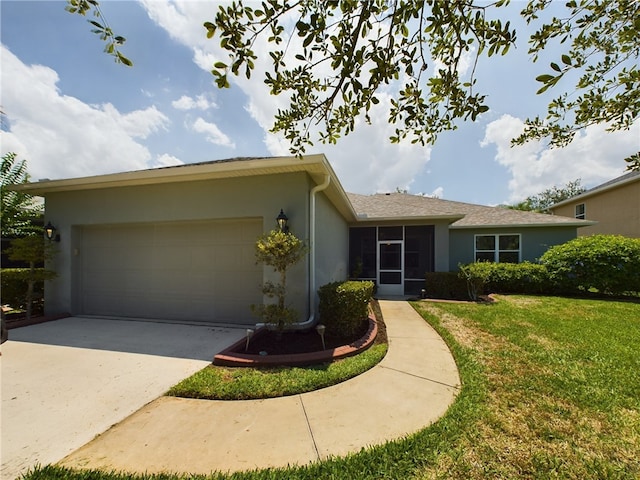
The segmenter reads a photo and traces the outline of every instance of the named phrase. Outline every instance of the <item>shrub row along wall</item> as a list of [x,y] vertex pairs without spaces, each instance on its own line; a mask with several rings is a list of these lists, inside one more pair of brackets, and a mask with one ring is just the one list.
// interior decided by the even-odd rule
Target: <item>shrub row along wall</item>
[[590,292],[605,295],[640,295],[640,239],[607,235],[596,236],[579,237],[567,243],[550,248],[541,258],[539,263],[522,262],[518,264],[481,262],[460,266],[460,272],[435,272],[426,274],[425,289],[427,297],[449,299],[476,299],[478,295],[493,293],[543,294],[582,295]]
[[[0,277],[1,297],[0,301],[2,305],[8,305],[15,309],[23,309],[26,305],[29,275],[31,270],[27,268],[8,268],[1,270]],[[34,287],[33,298],[34,304],[42,304],[44,300],[44,280],[51,277],[51,273],[43,268],[37,268],[34,272],[34,278],[35,282]]]
[[362,326],[362,321],[368,317],[368,305],[373,293],[374,283],[370,281],[347,281],[345,282],[333,282],[320,287],[318,292],[320,301],[319,306],[320,321],[325,325],[327,329],[339,335],[351,336]]

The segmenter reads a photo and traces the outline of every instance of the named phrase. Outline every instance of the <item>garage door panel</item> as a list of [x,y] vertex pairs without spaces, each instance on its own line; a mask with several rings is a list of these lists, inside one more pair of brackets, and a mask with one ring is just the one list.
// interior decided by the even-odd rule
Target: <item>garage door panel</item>
[[215,308],[217,318],[225,319],[229,323],[233,318],[239,316],[244,320],[240,323],[252,324],[259,320],[253,315],[250,309],[250,305],[239,303],[239,298],[228,297],[230,298],[224,298],[217,302]]
[[199,268],[204,270],[208,267],[215,258],[215,249],[210,245],[198,245],[191,247],[191,264],[193,268]]
[[247,314],[250,305],[261,301],[260,287],[262,276],[262,267],[255,264],[254,243],[261,232],[262,220],[219,221],[140,225],[93,226],[83,228],[82,269],[80,284],[82,303],[81,309],[83,314],[110,315],[128,317],[156,318],[243,323],[252,323],[256,320]]
[[179,245],[170,246],[164,245],[157,245],[153,247],[153,268],[160,270],[171,270],[182,269],[191,265],[191,256],[189,250]]

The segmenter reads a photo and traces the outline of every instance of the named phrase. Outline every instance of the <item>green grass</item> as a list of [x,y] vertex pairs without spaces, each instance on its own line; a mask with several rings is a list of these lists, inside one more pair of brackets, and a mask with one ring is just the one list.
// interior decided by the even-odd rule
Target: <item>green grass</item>
[[191,398],[223,400],[240,400],[279,397],[307,392],[337,384],[361,374],[381,361],[387,350],[387,344],[378,344],[355,356],[336,361],[331,363],[306,367],[284,367],[257,369],[247,368],[227,368],[215,366],[209,366],[200,371],[171,388],[167,394],[173,396]]
[[73,471],[56,467],[42,467],[26,475],[28,479],[110,480],[245,479],[465,479],[523,478],[530,479],[638,479],[640,473],[640,304],[626,302],[538,297],[509,296],[492,305],[417,302],[413,305],[449,344],[458,365],[463,386],[455,402],[438,422],[409,437],[355,453],[345,458],[336,458],[303,467],[200,476],[147,475],[139,476],[111,473]]

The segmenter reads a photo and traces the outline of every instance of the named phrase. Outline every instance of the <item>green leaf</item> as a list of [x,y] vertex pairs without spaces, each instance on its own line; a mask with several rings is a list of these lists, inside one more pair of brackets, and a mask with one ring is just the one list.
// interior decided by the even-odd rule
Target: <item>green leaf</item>
[[551,82],[555,77],[551,75],[547,74],[543,74],[536,77],[536,81],[540,82],[545,83]]
[[537,91],[536,94],[541,94],[548,90],[551,85],[552,84],[546,84]]
[[225,63],[221,62],[217,62],[214,64],[214,68],[219,69],[226,69],[227,67],[227,65]]
[[117,52],[117,57],[118,61],[127,66],[131,67],[133,66],[133,62],[119,52]]
[[314,34],[309,34],[305,39],[303,42],[303,47],[305,48],[309,46],[313,41],[314,37]]

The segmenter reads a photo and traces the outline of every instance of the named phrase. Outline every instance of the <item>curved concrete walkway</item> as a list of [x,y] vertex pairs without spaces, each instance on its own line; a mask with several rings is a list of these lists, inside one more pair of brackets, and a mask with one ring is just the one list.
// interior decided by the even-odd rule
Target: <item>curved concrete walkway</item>
[[446,345],[436,332],[404,301],[381,300],[380,304],[386,324],[389,341],[389,352],[380,364],[364,374],[336,386],[304,394],[274,399],[243,401],[211,401],[160,397],[61,461],[63,466],[152,473],[169,472],[209,473],[213,471],[233,471],[311,463],[332,456],[340,456],[416,432],[435,421],[445,413],[461,387],[456,365]]

